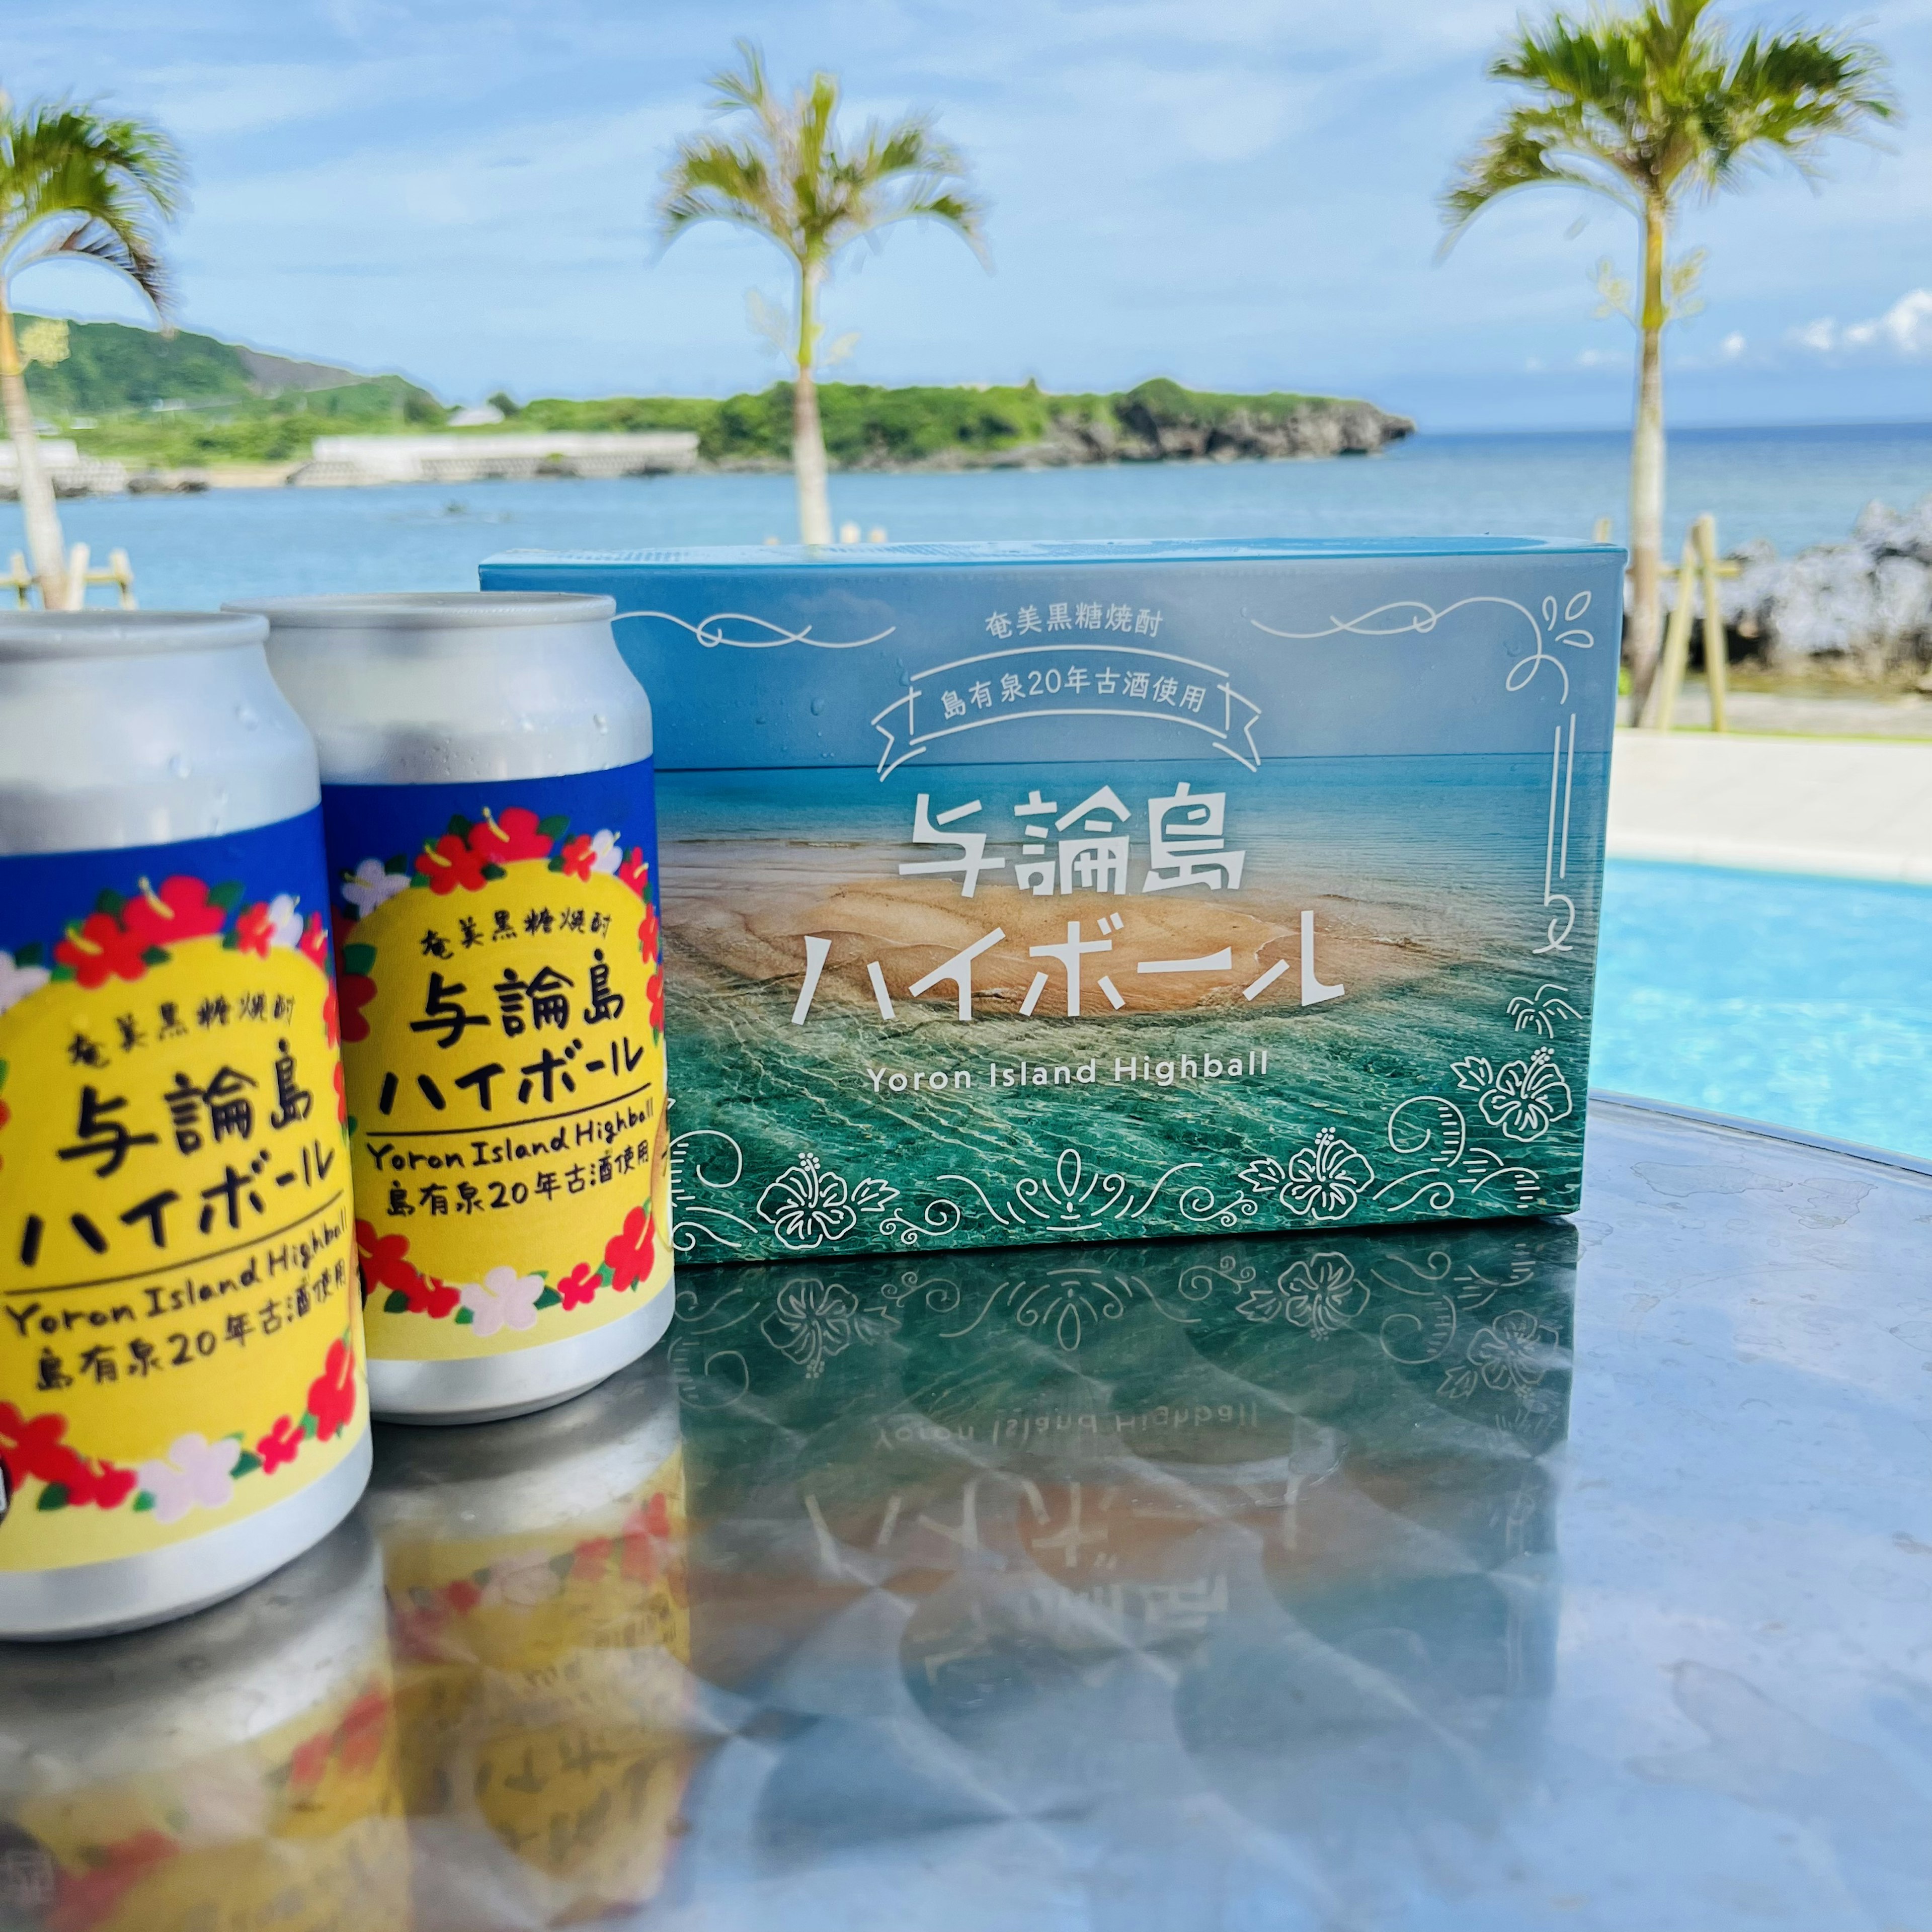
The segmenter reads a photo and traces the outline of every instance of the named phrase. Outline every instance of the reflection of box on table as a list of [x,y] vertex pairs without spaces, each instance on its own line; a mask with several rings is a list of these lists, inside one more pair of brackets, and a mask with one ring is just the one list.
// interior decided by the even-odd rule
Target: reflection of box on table
[[1619,552],[1498,540],[1459,544],[1188,544],[730,550],[506,555],[483,566],[484,587],[608,591],[620,602],[619,640],[655,706],[668,970],[677,1248],[689,1260],[994,1245],[1532,1213],[1577,1204],[1602,844],[1621,622]]
[[761,1773],[755,1808],[767,1842],[804,1848],[909,1831],[988,1796],[1040,1827],[1138,1798],[1164,1804],[1218,1783],[1307,1818],[1361,1802],[1363,1766],[1391,1792],[1462,1780],[1486,1806],[1522,1786],[1552,1679],[1557,1603],[1551,1458],[1566,1436],[1576,1231],[1566,1222],[1529,1220],[1464,1227],[688,1270],[676,1348],[689,1484],[694,1668],[758,1708],[746,1736],[788,1741]]

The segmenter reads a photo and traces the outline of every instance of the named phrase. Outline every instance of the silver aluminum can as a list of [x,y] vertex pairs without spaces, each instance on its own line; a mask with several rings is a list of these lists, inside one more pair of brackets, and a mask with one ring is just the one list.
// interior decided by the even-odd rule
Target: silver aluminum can
[[267,671],[260,620],[200,614],[80,612],[0,618],[0,1639],[69,1637],[136,1628],[211,1604],[267,1575],[324,1537],[355,1505],[370,1460],[314,748]]
[[320,748],[374,1410],[382,1418],[416,1423],[476,1422],[526,1413],[576,1395],[647,1352],[670,1322],[672,1276],[650,705],[613,642],[610,598],[553,593],[416,593],[282,598],[242,606],[270,620],[269,664]]

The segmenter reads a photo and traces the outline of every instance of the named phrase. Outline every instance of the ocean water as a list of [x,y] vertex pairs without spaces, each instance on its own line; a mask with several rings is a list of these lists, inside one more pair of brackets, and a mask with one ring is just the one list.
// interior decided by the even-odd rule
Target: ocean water
[[1606,870],[1592,1084],[1932,1158],[1932,891],[1924,888],[1634,862],[1612,862]]
[[[1628,444],[1621,434],[1423,435],[1373,459],[834,477],[833,515],[902,541],[1187,536],[1513,534],[1586,538],[1601,514],[1622,526]],[[152,607],[204,608],[235,596],[407,588],[473,588],[481,558],[508,548],[597,548],[788,540],[795,530],[790,478],[778,475],[207,493],[201,496],[80,500],[62,506],[68,539],[130,552],[140,602]],[[1932,424],[1771,430],[1680,430],[1671,444],[1670,542],[1696,514],[1714,512],[1723,544],[1767,537],[1784,550],[1845,537],[1862,505],[1876,497],[1900,507],[1932,490]],[[21,542],[17,508],[0,504],[0,546]]]
[[[848,1252],[1414,1219],[1425,1196],[1436,1214],[1471,1216],[1573,1205],[1579,1172],[1595,855],[1580,835],[1570,848],[1576,915],[1564,952],[1544,954],[1550,763],[1543,756],[1272,760],[1228,793],[1228,844],[1246,854],[1240,888],[1218,894],[1030,896],[996,874],[966,903],[951,885],[898,878],[911,817],[904,784],[892,802],[871,771],[671,772],[659,777],[679,1244],[697,1262],[836,1245]],[[919,777],[935,800],[1096,783],[1100,767],[939,766]],[[1296,951],[1300,908],[1316,909],[1318,965],[1347,980],[1346,994],[1304,1008],[1292,974],[1244,998],[1262,967]],[[1057,965],[1030,1018],[1020,1004],[1039,962],[1028,946],[1106,934],[1102,914],[1124,920],[1080,974],[1084,1004],[1075,1016]],[[1472,1071],[1475,1055],[1504,1082],[1529,1075],[1533,1054],[1552,1097],[1541,1119],[1511,1125]],[[961,1024],[950,984],[913,998],[909,986],[982,934],[970,1025]],[[1297,1199],[1282,1181],[1331,1138],[1340,1186],[1319,1204]],[[1146,957],[1202,961],[1227,946],[1232,963],[1179,978],[1142,979],[1132,965]],[[1135,781],[1164,792],[1178,773],[1219,785],[1200,762],[1135,766]],[[808,934],[829,936],[830,961],[800,1017]],[[885,1018],[868,988],[866,961],[881,962],[896,1011]],[[1210,1076],[1210,1058],[1244,1063],[1241,1074]],[[1120,982],[1114,1011],[1098,976],[1110,968]],[[1277,1180],[1262,1186],[1254,1162],[1273,1162]],[[1046,1078],[1011,1079],[1024,1061]]]

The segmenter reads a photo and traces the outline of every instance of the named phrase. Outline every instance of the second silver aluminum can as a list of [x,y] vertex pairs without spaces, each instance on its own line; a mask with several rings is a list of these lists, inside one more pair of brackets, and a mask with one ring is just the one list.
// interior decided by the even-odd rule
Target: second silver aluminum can
[[530,1412],[577,1395],[648,1351],[668,1327],[673,1305],[650,701],[615,648],[609,598],[568,594],[429,592],[292,598],[234,605],[268,618],[270,668],[318,743],[337,940],[373,1410],[385,1419],[421,1424],[476,1422]]

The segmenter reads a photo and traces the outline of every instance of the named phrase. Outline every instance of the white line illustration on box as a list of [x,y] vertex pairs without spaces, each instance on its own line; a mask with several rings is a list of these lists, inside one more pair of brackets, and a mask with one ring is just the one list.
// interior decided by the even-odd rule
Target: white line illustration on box
[[1534,650],[1515,661],[1505,677],[1505,688],[1512,693],[1526,688],[1544,664],[1553,667],[1562,681],[1562,702],[1569,701],[1569,673],[1560,659],[1545,650],[1546,632],[1556,632],[1551,640],[1574,650],[1592,650],[1596,641],[1590,630],[1576,627],[1590,607],[1592,592],[1582,590],[1573,594],[1562,608],[1561,621],[1570,628],[1556,632],[1559,607],[1554,596],[1544,598],[1541,622],[1524,604],[1509,598],[1484,594],[1460,599],[1438,610],[1418,599],[1398,600],[1378,607],[1351,620],[1333,619],[1322,629],[1306,632],[1284,630],[1250,618],[1253,627],[1270,635],[1294,641],[1310,641],[1342,634],[1386,637],[1430,634],[1453,612],[1476,605],[1492,605],[1516,611],[1531,626]]
[[1553,1038],[1558,1020],[1577,1021],[1582,1016],[1566,997],[1567,989],[1558,982],[1547,982],[1538,986],[1533,994],[1517,995],[1509,1000],[1506,1010],[1516,1031],[1534,1030],[1547,1038]]
[[1050,716],[1126,717],[1186,727],[1206,735],[1212,747],[1252,772],[1259,770],[1262,756],[1252,735],[1262,709],[1231,685],[1228,671],[1199,661],[1139,647],[1067,643],[1019,646],[950,661],[912,674],[906,693],[874,716],[871,723],[885,740],[878,770],[880,780],[942,739],[997,725]]
[[[695,623],[670,613],[652,609],[620,612],[611,620],[613,623],[652,617],[667,621],[691,633],[703,649],[712,650],[722,646],[742,650],[771,650],[799,642],[818,650],[842,650],[858,649],[880,642],[893,634],[897,626],[890,626],[871,636],[843,641],[814,637],[811,625],[794,630],[748,614],[728,611],[714,614]],[[728,634],[722,627],[728,625],[748,625],[770,634],[745,636]]]
[[[1538,956],[1574,950],[1567,942],[1575,924],[1576,909],[1573,899],[1554,889],[1558,880],[1566,881],[1574,762],[1576,718],[1574,711],[1568,715],[1567,743],[1563,722],[1555,726],[1546,853],[1544,908],[1560,904],[1564,910],[1560,932],[1557,919],[1552,916],[1547,923],[1547,944],[1532,949]],[[1559,779],[1561,831],[1558,841]]]

